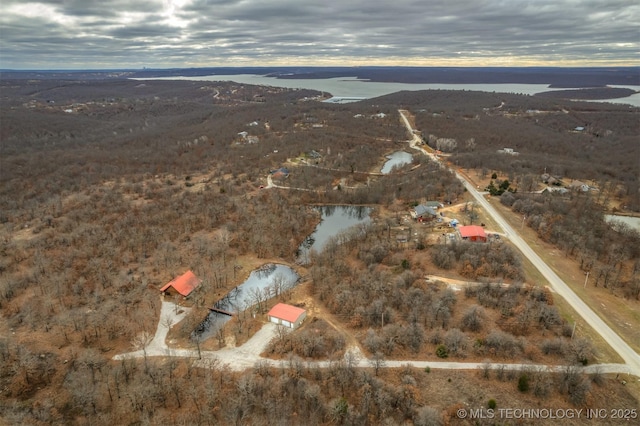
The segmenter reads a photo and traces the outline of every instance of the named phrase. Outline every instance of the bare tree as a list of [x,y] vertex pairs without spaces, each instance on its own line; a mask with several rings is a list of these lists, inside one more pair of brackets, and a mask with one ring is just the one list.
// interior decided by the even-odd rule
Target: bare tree
[[161,324],[168,329],[171,329],[174,324],[174,319],[170,316],[165,316],[162,320]]
[[469,330],[475,332],[480,331],[483,327],[486,320],[486,315],[483,308],[477,305],[473,305],[466,310],[463,316],[462,321],[462,328],[465,330]]
[[149,369],[147,357],[147,348],[153,339],[153,335],[147,331],[142,332],[137,334],[132,340],[132,345],[135,350],[142,350],[144,358],[145,367],[145,371],[148,371]]
[[380,352],[376,352],[373,356],[369,361],[369,364],[374,368],[375,374],[377,377],[379,372],[380,369],[385,367],[386,366],[386,362],[384,356],[384,354]]
[[563,373],[559,375],[559,388],[562,393],[568,394],[571,402],[576,405],[582,405],[585,401],[590,388],[590,383],[584,374],[579,371],[578,367],[569,365],[564,368]]
[[425,406],[418,409],[416,414],[414,417],[414,424],[417,426],[440,426],[444,424],[442,415],[438,410],[434,408],[429,406]]
[[92,382],[95,386],[96,382],[95,375],[96,371],[101,371],[102,367],[106,364],[106,360],[94,349],[90,348],[84,351],[83,351],[78,360],[80,364],[84,366],[89,369],[91,374]]
[[590,341],[586,339],[582,338],[576,338],[571,341],[569,345],[569,353],[571,357],[571,361],[579,363],[586,365],[589,361],[595,354],[595,349]]

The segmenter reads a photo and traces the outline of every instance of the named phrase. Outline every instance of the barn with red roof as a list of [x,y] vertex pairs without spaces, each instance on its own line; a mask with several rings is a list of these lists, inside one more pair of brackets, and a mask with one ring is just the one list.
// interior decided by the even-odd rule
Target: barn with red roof
[[172,289],[181,295],[186,297],[196,288],[200,285],[202,281],[190,270],[171,281],[165,285],[159,290],[162,292],[167,292]]
[[487,236],[484,230],[481,226],[473,225],[467,226],[462,226],[458,228],[458,233],[459,231],[460,237],[464,240],[470,241],[474,241],[487,242]]
[[306,317],[306,310],[290,305],[282,303],[278,303],[267,314],[270,322],[288,327],[294,329],[300,326]]

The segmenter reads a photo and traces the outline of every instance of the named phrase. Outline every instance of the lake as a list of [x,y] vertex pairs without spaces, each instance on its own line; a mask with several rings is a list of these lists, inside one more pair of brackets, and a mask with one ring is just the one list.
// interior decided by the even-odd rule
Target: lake
[[[336,99],[334,102],[354,101],[381,96],[401,91],[434,90],[463,90],[531,95],[542,92],[556,90],[566,90],[566,88],[550,88],[545,84],[428,84],[406,83],[373,82],[366,80],[361,80],[355,77],[343,77],[323,79],[281,79],[261,75],[245,74],[237,75],[219,75],[184,77],[174,77],[135,79],[139,80],[183,80],[206,81],[233,81],[237,83],[288,88],[309,89],[330,93]],[[640,94],[636,94],[626,98],[603,100],[599,102],[629,104],[640,107]],[[624,87],[640,91],[640,86],[611,86],[615,87]]]

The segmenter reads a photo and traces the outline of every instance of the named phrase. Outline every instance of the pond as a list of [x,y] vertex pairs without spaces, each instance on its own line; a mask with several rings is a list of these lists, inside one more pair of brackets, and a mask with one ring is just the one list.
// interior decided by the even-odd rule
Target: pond
[[[250,273],[249,277],[240,285],[235,288],[220,300],[214,304],[213,309],[234,314],[259,303],[263,303],[267,300],[295,286],[298,282],[299,276],[293,269],[285,265],[277,264],[266,264]],[[192,337],[198,337],[204,340],[214,335],[224,324],[230,320],[232,316],[212,310],[204,321],[194,331]]]
[[619,215],[605,215],[605,221],[610,222],[616,221],[621,222],[625,224],[639,232],[640,232],[640,217],[625,216]]
[[387,174],[392,171],[393,167],[400,166],[411,163],[413,158],[412,154],[402,151],[397,151],[385,157],[388,159],[383,166],[381,170],[381,174]]
[[311,251],[320,251],[331,238],[353,226],[360,224],[368,224],[371,220],[369,216],[372,210],[370,207],[356,206],[324,206],[318,208],[321,213],[321,221],[317,226],[314,232],[305,239],[298,249],[297,257],[300,264],[308,264],[310,261],[310,255]]
[[[299,279],[298,274],[291,268],[285,265],[277,264],[266,264],[252,272],[244,282],[215,303],[214,308],[192,333],[192,338],[197,338],[202,341],[214,336],[231,317],[223,312],[235,314],[259,303],[263,303],[267,300],[296,285]],[[360,206],[323,206],[317,208],[321,213],[321,221],[312,234],[308,236],[298,249],[298,262],[305,264],[309,264],[309,256],[312,250],[318,251],[322,249],[331,238],[336,236],[341,232],[355,225],[369,223],[372,208]]]

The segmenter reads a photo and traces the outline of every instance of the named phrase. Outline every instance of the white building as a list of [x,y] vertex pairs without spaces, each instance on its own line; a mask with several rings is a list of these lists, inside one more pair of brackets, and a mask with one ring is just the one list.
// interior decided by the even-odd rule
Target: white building
[[300,326],[306,317],[306,312],[304,309],[282,303],[278,303],[267,314],[270,322],[288,327],[294,329]]

